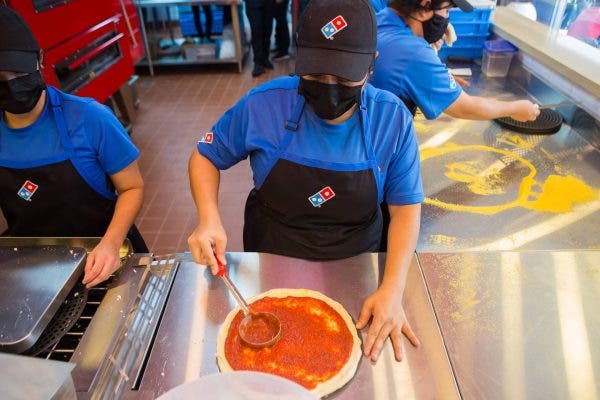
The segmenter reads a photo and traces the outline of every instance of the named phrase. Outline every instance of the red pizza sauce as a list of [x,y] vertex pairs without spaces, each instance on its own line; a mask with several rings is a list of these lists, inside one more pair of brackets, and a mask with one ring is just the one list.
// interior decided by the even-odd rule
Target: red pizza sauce
[[241,342],[237,333],[239,324],[244,314],[239,311],[231,323],[225,343],[225,357],[234,370],[251,370],[275,374],[296,382],[310,390],[315,388],[319,383],[327,381],[339,372],[349,359],[353,344],[353,337],[342,317],[329,305],[321,300],[308,297],[291,297],[281,298],[265,297],[251,304],[252,312],[270,312],[279,318],[281,325],[281,336],[279,341],[271,347],[258,349],[250,348]]

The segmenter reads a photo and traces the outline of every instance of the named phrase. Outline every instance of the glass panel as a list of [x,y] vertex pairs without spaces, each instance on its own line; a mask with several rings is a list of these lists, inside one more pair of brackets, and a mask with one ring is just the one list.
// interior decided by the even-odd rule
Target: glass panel
[[520,0],[512,1],[503,1],[508,7],[521,14],[533,20],[536,20],[547,25],[557,32],[559,37],[567,35],[576,38],[585,43],[595,48],[600,48],[600,0],[540,0],[524,1]]

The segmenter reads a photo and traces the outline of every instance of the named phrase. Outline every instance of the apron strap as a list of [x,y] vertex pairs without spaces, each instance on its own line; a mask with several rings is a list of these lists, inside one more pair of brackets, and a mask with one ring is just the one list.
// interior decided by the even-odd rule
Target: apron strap
[[299,123],[305,104],[305,98],[300,95],[299,98],[294,107],[291,118],[286,121],[285,128],[286,130],[294,132],[298,130]]
[[53,88],[47,87],[47,91],[50,102],[52,109],[54,118],[60,137],[61,143],[67,152],[70,159],[72,160],[74,157],[73,146],[69,136],[60,98],[57,92]]
[[104,197],[110,200],[115,200],[117,195],[107,189],[96,189],[89,177],[84,173],[85,171],[81,158],[75,153],[68,131],[61,100],[58,93],[58,90],[51,87],[47,87],[47,92],[50,102],[57,127],[61,143],[65,149],[70,160],[77,171],[87,184]]
[[293,110],[291,118],[286,121],[285,128],[286,131],[275,157],[275,162],[278,160],[290,144],[293,134],[297,131],[304,108],[305,104],[305,100],[304,97],[299,95],[296,103]]
[[[367,113],[367,109],[364,105],[366,102],[361,100],[361,105],[359,105],[359,109],[361,120],[363,138],[370,166],[373,172],[376,182],[378,194],[378,201],[380,204],[383,200],[383,185],[379,163],[379,160],[376,158],[371,139],[370,129],[370,125]],[[360,96],[365,96],[364,91]],[[378,190],[381,186],[382,190]]]

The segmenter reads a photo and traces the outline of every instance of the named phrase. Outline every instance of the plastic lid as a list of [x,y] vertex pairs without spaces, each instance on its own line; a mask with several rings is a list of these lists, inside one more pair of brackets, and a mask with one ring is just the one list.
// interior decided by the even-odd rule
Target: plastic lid
[[278,376],[252,371],[234,371],[226,373],[218,373],[204,376],[175,387],[162,395],[156,400],[192,400],[201,398],[203,393],[209,394],[207,398],[223,400],[318,400],[311,392],[296,383]]
[[513,45],[509,42],[505,40],[501,39],[495,40],[484,41],[484,48],[489,52],[511,52],[513,53],[518,51],[518,48]]

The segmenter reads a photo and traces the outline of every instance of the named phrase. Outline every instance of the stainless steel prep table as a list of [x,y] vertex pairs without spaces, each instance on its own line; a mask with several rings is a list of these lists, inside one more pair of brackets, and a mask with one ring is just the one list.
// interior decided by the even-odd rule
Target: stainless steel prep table
[[[598,197],[600,186],[600,123],[574,106],[558,109],[568,117],[558,133],[551,135],[524,135],[503,129],[493,121],[474,121],[455,119],[443,114],[437,120],[428,121],[418,114],[415,123],[422,161],[421,166],[426,197],[448,203],[474,207],[499,205],[504,206],[517,199],[525,177],[531,173],[531,166],[535,171],[533,178],[537,183],[529,192],[528,200],[534,199],[542,190],[541,186],[552,175],[575,177],[596,192],[596,199],[574,205],[572,211],[555,213],[517,206],[489,214],[473,212],[482,208],[460,211],[423,203],[420,237],[417,250],[425,252],[467,250],[510,250],[599,249],[600,241],[595,233],[600,225],[600,201]],[[474,75],[470,80],[471,86],[465,90],[471,94],[511,100],[528,97],[524,90],[506,78],[487,79],[476,71],[477,66],[473,64]],[[469,188],[469,179],[476,180],[486,169],[499,171],[487,183],[489,192],[482,196]],[[545,89],[539,101],[547,104],[565,101],[552,92]],[[449,171],[461,176],[458,180],[448,178]],[[493,190],[504,193],[490,194]],[[449,151],[451,145],[457,151]]]
[[[218,371],[215,357],[217,332],[228,312],[235,306],[235,301],[229,294],[226,287],[218,278],[212,277],[206,269],[193,263],[188,253],[181,264],[158,330],[139,390],[157,396],[182,383]],[[405,359],[400,364],[394,360],[391,344],[387,342],[383,353],[376,365],[363,358],[355,376],[346,387],[335,394],[336,399],[457,399],[458,394],[421,274],[415,258],[409,275],[405,296],[405,308],[414,330],[422,342],[422,348],[415,349],[405,340]],[[231,276],[245,296],[250,297],[272,288],[306,288],[320,291],[343,304],[354,319],[358,317],[363,300],[376,289],[380,272],[383,267],[384,255],[364,254],[350,259],[332,262],[311,262],[278,256],[252,253],[228,253],[228,262]]]
[[463,399],[567,399],[588,400],[599,399],[600,393],[600,251],[564,252],[540,252],[418,253],[418,259],[426,280],[439,324],[460,391]]

